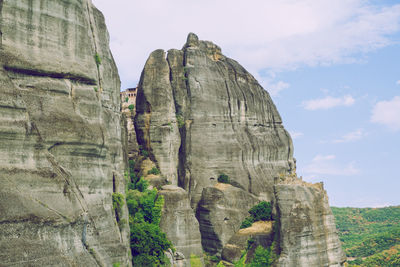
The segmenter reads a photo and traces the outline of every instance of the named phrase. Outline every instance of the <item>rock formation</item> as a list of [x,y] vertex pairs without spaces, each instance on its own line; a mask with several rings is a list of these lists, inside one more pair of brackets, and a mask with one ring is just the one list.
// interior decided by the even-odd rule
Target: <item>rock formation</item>
[[[279,246],[282,251],[278,266],[320,266],[340,266],[345,261],[335,229],[325,191],[316,189],[311,185],[296,182],[298,178],[290,180],[296,185],[278,183],[277,177],[285,177],[295,174],[295,162],[291,137],[283,127],[281,118],[267,91],[262,88],[252,75],[235,61],[224,56],[219,47],[209,41],[200,41],[196,35],[190,33],[182,50],[170,49],[167,54],[162,50],[155,50],[148,58],[138,86],[135,129],[140,147],[149,154],[149,159],[161,172],[161,176],[169,186],[160,192],[168,200],[162,218],[162,227],[169,238],[187,258],[193,254],[202,257],[201,248],[209,254],[220,256],[224,249],[226,255],[238,254],[227,249],[238,234],[239,227],[251,207],[262,200],[273,202],[274,217],[279,225]],[[220,174],[227,174],[230,180],[230,184],[222,184],[217,181]],[[190,227],[182,226],[182,222],[191,223]],[[292,216],[295,209],[300,217]],[[297,225],[303,217],[309,218]],[[196,215],[198,226],[191,213]],[[201,245],[197,240],[200,232]]]
[[[308,184],[295,177],[295,163],[291,138],[283,126],[278,112],[269,95],[248,72],[235,61],[222,55],[220,48],[211,42],[200,41],[195,34],[190,34],[182,50],[155,50],[146,62],[137,91],[136,110],[129,110],[129,99],[120,113],[119,76],[108,46],[109,38],[102,14],[87,0],[17,0],[0,0],[0,258],[0,266],[111,266],[115,263],[130,267],[128,212],[125,206],[116,208],[113,202],[113,194],[125,192],[124,170],[128,159],[123,149],[128,149],[131,157],[137,154],[135,171],[158,188],[165,201],[160,225],[178,251],[165,253],[180,266],[189,266],[192,254],[202,261],[203,251],[221,257],[228,262],[236,261],[250,236],[259,244],[269,246],[273,241],[278,243],[280,254],[277,266],[342,266],[344,259],[323,185]],[[250,229],[238,230],[250,207],[263,200],[272,202],[274,222],[256,223]],[[217,182],[222,173],[229,177],[229,184]]]
[[327,195],[322,183],[312,184],[304,182],[297,178],[288,176],[282,179],[280,178],[276,179],[275,192],[278,212],[278,216],[280,221],[280,242],[281,254],[279,260],[279,266],[340,266],[345,260],[345,256],[341,248],[337,233],[334,217],[329,206]]
[[109,266],[118,262],[125,266],[130,265],[129,242],[126,207],[122,215],[113,210],[112,194],[119,191],[124,192],[124,179],[122,173],[125,167],[122,145],[125,134],[121,127],[120,100],[119,96],[120,80],[109,47],[109,38],[102,14],[87,0],[56,1],[52,0],[1,0],[0,5],[1,17],[0,86],[0,266]]
[[126,121],[126,127],[128,135],[127,138],[127,143],[125,147],[128,153],[128,157],[132,158],[136,154],[138,153],[138,146],[137,142],[136,133],[134,129],[134,118],[136,114],[136,100],[137,88],[130,88],[120,93],[121,101],[122,103],[121,108],[121,112],[126,118],[123,119],[123,121]]

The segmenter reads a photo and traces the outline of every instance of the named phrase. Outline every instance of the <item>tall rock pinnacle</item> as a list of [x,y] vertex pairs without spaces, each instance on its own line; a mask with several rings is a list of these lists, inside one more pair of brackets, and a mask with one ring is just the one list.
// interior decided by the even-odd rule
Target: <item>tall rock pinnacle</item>
[[[196,230],[198,224],[201,237],[201,247],[208,253],[220,255],[237,232],[249,209],[262,200],[274,203],[274,215],[281,227],[279,233],[279,244],[282,254],[279,262],[280,266],[340,266],[344,260],[325,192],[321,186],[308,184],[296,178],[291,137],[283,127],[281,118],[268,92],[237,62],[223,55],[220,47],[208,41],[201,41],[195,34],[190,33],[182,50],[170,49],[167,54],[162,50],[155,50],[148,58],[139,83],[135,127],[139,145],[149,152],[151,160],[159,168],[169,185],[159,192],[177,201],[167,201],[165,210],[170,214],[163,215],[162,226],[173,243],[189,258],[192,253],[201,256]],[[290,216],[297,208],[297,214],[310,217],[309,226],[305,223],[293,232],[292,223],[297,219]],[[229,177],[229,184],[220,184],[217,179],[222,173]],[[193,227],[180,227],[171,231],[170,225],[179,225],[184,220]],[[173,216],[169,213],[177,207],[184,208]],[[312,257],[307,256],[311,250],[316,254]],[[190,213],[196,214],[196,223]],[[285,193],[292,192],[295,199]],[[310,224],[318,233],[309,229]],[[315,236],[324,233],[324,238]],[[308,243],[302,241],[305,235]],[[292,243],[297,245],[289,247]]]
[[0,266],[110,266],[117,261],[124,266],[131,266],[127,211],[117,215],[113,208],[112,193],[125,192],[123,172],[125,168],[123,156],[119,90],[120,84],[118,73],[109,48],[109,38],[103,15],[92,5],[90,0],[70,0],[66,1],[44,0],[39,1],[23,0],[1,0],[0,5],[1,17],[0,94]]

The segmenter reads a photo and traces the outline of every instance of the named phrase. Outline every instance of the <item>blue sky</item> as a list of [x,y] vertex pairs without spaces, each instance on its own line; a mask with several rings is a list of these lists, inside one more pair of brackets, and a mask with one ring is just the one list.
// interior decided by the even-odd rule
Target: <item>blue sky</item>
[[277,1],[255,0],[248,1],[226,0],[150,0],[146,1],[132,0],[92,0],[105,15],[111,39],[111,48],[118,66],[122,83],[122,89],[136,86],[143,66],[149,54],[156,49],[182,48],[188,32],[195,32],[202,40],[210,40],[221,46],[224,54],[236,60],[255,76],[272,97],[294,141],[298,174],[308,181],[323,181],[333,206],[374,207],[400,204],[400,152],[400,31],[400,3],[396,1],[337,0],[287,0]]

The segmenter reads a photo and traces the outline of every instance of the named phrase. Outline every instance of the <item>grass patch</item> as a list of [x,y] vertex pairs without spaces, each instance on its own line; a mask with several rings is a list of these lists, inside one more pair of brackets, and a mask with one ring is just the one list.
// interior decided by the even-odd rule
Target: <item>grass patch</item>
[[101,58],[97,52],[94,57],[97,67],[99,67],[101,64],[101,60],[102,62]]
[[192,254],[191,253],[190,259],[190,263],[191,267],[201,267],[203,266],[201,260],[199,256]]

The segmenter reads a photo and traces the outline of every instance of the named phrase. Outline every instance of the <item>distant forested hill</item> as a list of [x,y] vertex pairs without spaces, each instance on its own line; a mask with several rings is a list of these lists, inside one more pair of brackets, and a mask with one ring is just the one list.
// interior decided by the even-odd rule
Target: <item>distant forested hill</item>
[[337,228],[339,232],[339,236],[348,259],[349,266],[365,266],[369,267],[376,266],[385,267],[400,266],[400,206],[392,206],[394,207],[376,208],[341,208],[331,207],[336,220]]

